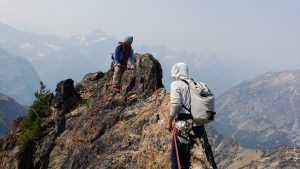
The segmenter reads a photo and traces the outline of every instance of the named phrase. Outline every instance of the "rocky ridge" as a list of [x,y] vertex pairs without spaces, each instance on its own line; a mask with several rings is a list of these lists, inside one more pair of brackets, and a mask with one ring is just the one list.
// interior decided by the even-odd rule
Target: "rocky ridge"
[[[91,168],[169,168],[169,157],[171,136],[165,128],[167,117],[169,110],[169,95],[164,88],[162,81],[162,70],[159,62],[151,54],[136,54],[136,71],[128,70],[124,72],[121,85],[122,89],[121,93],[114,93],[110,92],[110,87],[111,71],[104,73],[100,72],[87,74],[74,88],[72,79],[62,81],[58,84],[52,106],[53,111],[52,116],[43,120],[42,129],[42,137],[32,144],[32,148],[30,152],[25,152],[16,145],[16,139],[20,133],[17,124],[4,139],[2,145],[3,151],[0,155],[0,168],[5,168],[9,169],[18,168]],[[193,150],[192,159],[192,164],[193,168],[216,168],[212,152],[205,131],[202,138],[198,140],[196,145]]]

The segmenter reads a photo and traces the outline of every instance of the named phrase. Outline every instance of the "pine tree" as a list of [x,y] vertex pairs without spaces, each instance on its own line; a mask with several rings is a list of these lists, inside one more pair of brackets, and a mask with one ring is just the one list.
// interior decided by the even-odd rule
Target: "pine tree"
[[24,149],[28,148],[29,144],[33,143],[34,141],[40,137],[41,131],[41,123],[44,118],[50,115],[51,111],[50,106],[51,108],[51,102],[53,98],[53,94],[48,90],[46,90],[46,86],[41,82],[40,83],[40,89],[35,94],[36,99],[35,99],[33,103],[29,108],[27,116],[23,118],[19,125],[19,126],[21,130],[21,134],[18,138],[17,141],[17,145]]

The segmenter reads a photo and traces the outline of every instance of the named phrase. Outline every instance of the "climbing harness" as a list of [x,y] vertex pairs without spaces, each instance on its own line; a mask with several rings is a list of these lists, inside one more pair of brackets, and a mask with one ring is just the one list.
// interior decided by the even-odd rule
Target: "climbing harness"
[[186,149],[187,151],[191,143],[190,133],[192,129],[193,124],[192,120],[178,120],[175,125],[174,128],[174,139],[176,152],[177,162],[179,167],[178,168],[180,169],[181,166],[180,165],[179,153],[178,149],[177,142],[178,141],[183,144],[185,144],[187,149]]
[[180,121],[176,121],[175,129],[176,128],[178,130],[177,135],[179,137],[177,137],[180,142],[184,144],[189,144],[190,140],[189,136],[190,134],[190,132],[192,128],[192,120],[178,120]]

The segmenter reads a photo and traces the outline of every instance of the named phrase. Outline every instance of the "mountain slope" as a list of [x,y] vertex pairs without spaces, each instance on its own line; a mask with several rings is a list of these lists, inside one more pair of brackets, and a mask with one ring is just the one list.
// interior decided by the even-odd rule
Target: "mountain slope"
[[246,81],[232,88],[216,99],[216,104],[218,115],[216,121],[214,124],[218,131],[225,135],[225,136],[232,135],[236,137],[242,145],[248,147],[268,149],[281,144],[294,145],[300,145],[300,127],[299,123],[300,113],[300,70],[292,70],[294,71],[271,72],[267,73],[252,80]]
[[208,135],[209,141],[212,145],[215,159],[219,169],[251,169],[255,168],[272,169],[298,169],[300,166],[300,146],[283,146],[277,147],[271,150],[266,150],[250,149],[243,147],[238,143],[236,139],[232,137],[225,139],[214,129],[210,127],[206,127]]
[[0,92],[4,94],[14,98],[15,99],[20,103],[24,105],[30,105],[34,97],[34,93],[38,88],[39,82],[39,78],[37,74],[29,62],[25,59],[21,57],[13,56],[9,55],[8,53],[1,49],[0,50]]
[[[160,64],[154,57],[149,54],[140,55],[136,53],[136,73],[133,74],[132,70],[128,70],[124,72],[121,83],[122,89],[122,93],[111,93],[110,88],[111,72],[104,73],[100,72],[87,74],[75,88],[71,79],[62,81],[58,84],[52,106],[53,113],[48,118],[43,121],[42,128],[42,136],[35,141],[30,149],[26,152],[16,146],[15,141],[19,135],[18,125],[13,128],[9,135],[6,136],[3,142],[3,146],[4,151],[0,156],[0,168],[17,168],[22,166],[24,168],[51,168],[55,169],[64,168],[113,168],[169,168],[170,142],[172,137],[165,128],[170,105],[170,98],[163,86],[162,81],[162,69]],[[192,161],[193,168],[216,168],[211,150],[205,132],[203,132],[203,136],[194,147]]]
[[4,136],[7,131],[12,127],[13,121],[19,117],[20,117],[26,114],[26,109],[15,101],[15,100],[11,98],[0,93],[0,136]]

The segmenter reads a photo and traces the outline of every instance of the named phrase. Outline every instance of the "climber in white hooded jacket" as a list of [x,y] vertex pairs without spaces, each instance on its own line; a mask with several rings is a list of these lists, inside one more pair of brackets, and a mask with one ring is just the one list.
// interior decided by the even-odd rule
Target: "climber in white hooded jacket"
[[190,107],[190,97],[189,88],[187,84],[180,80],[186,80],[190,79],[187,65],[184,63],[177,63],[172,67],[171,74],[173,81],[171,84],[171,89],[170,96],[171,100],[170,101],[171,105],[170,110],[170,116],[168,124],[168,128],[171,133],[172,129],[172,123],[176,116],[176,115],[181,114],[190,114],[190,112],[182,107],[182,104],[186,106],[186,107]]
[[[187,65],[184,63],[178,63],[172,66],[171,74],[173,81],[171,84],[170,102],[171,104],[169,117],[167,127],[171,134],[173,127],[174,129],[174,136],[172,140],[171,159],[171,168],[176,169],[180,167],[182,169],[186,168],[190,168],[190,160],[191,156],[190,151],[193,145],[195,139],[206,135],[206,133],[203,125],[198,125],[193,122],[193,118],[189,111],[182,107],[183,104],[186,108],[190,108],[190,94],[189,87],[183,80],[188,80],[190,79]],[[188,133],[179,131],[180,134],[175,134],[178,133],[178,129],[183,126],[190,126]],[[213,168],[216,168],[216,165],[213,159],[209,159],[210,163],[212,164]],[[175,119],[176,123],[174,128],[172,123]],[[189,131],[192,131],[194,135],[190,135]],[[208,151],[212,152],[210,146],[209,147]],[[179,163],[177,160],[177,156],[179,156]],[[176,144],[177,146],[177,154],[176,156]],[[207,139],[203,140],[208,143]],[[176,138],[176,143],[174,139],[174,138]]]
[[[171,84],[170,101],[171,104],[169,118],[167,127],[170,133],[171,131],[172,133],[173,125],[172,123],[176,117],[176,121],[180,126],[180,123],[185,124],[186,117],[191,117],[190,112],[183,108],[183,105],[190,108],[190,102],[189,89],[188,85],[181,80],[189,80],[188,66],[184,63],[177,63],[172,67],[171,74],[173,81]],[[190,168],[190,148],[188,142],[188,137],[184,138],[182,137],[178,137],[177,134],[173,134],[175,135],[172,140],[172,145],[170,158],[171,164],[171,169],[176,169],[180,167],[183,168]],[[179,116],[184,117],[184,119],[178,120]],[[177,158],[177,157],[179,157],[179,162]],[[174,133],[179,130],[174,131]]]

